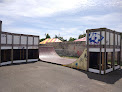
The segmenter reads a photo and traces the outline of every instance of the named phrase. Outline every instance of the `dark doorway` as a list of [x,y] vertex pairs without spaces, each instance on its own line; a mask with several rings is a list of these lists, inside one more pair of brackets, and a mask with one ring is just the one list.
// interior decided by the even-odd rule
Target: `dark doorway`
[[99,61],[100,53],[98,52],[90,52],[90,58],[89,67],[95,69],[99,69]]

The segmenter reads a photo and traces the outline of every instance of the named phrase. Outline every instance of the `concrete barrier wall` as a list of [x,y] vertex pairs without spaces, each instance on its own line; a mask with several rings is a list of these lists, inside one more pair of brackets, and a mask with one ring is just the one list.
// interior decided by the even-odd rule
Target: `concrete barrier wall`
[[55,50],[57,53],[58,54],[61,56],[68,56],[79,57],[83,52],[86,47],[86,42],[57,42],[53,43],[42,44],[39,46],[52,46],[56,49]]

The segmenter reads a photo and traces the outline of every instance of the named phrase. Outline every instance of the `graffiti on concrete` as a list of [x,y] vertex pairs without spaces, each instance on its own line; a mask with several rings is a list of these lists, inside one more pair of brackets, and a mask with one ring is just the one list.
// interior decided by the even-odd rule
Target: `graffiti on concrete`
[[77,53],[78,57],[79,55],[80,57],[83,52],[78,50]]
[[78,66],[78,63],[77,63],[74,65]]
[[89,41],[92,45],[92,43],[95,44],[99,44],[100,42],[101,41],[105,38],[101,35],[97,33],[93,32],[91,33],[89,33]]
[[74,49],[75,51],[75,47],[74,45]]

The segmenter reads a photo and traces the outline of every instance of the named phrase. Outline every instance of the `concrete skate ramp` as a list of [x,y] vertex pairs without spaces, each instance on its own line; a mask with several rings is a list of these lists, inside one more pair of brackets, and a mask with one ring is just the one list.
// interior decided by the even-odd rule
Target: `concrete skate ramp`
[[64,66],[66,66],[79,69],[87,70],[87,56],[86,58],[87,54],[87,50],[85,49],[83,53],[77,60],[75,59],[69,59],[60,57],[55,51],[53,47],[40,46],[39,49],[39,56],[40,60],[53,63],[60,64]]

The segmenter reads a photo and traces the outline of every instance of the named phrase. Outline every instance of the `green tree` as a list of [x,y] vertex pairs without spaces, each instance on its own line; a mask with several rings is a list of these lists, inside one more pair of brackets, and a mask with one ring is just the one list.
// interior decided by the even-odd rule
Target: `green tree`
[[75,38],[70,37],[69,40],[69,41],[73,41],[77,39]]
[[45,32],[45,38],[40,39],[40,43],[41,42],[48,38],[51,38],[49,34],[48,33],[46,34]]
[[57,36],[56,34],[54,38],[58,38],[58,34]]
[[82,38],[86,36],[86,34],[80,34],[78,38],[78,39]]
[[62,41],[68,41],[59,35],[61,34],[57,35],[56,34],[54,38],[57,38]]
[[59,40],[64,41],[68,41],[62,37],[58,37]]
[[47,40],[47,38],[51,38],[49,34],[47,34],[49,33],[45,34],[46,38]]
[[40,38],[40,42],[44,41],[45,39],[46,38],[42,38],[41,40]]

